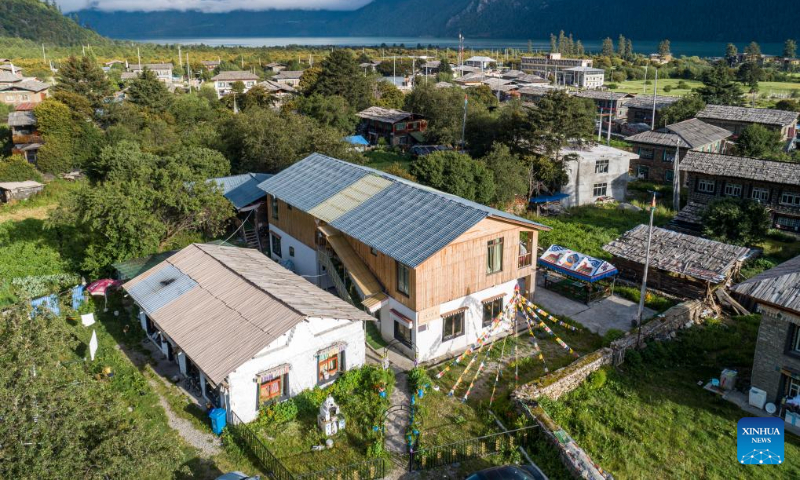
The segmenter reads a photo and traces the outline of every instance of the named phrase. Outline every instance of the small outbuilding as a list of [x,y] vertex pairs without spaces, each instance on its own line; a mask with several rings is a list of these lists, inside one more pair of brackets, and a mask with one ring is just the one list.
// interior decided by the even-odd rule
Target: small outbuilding
[[[743,261],[750,256],[751,250],[745,247],[732,245],[660,228],[654,226],[652,238],[651,257],[647,283],[648,287],[681,297],[704,299],[716,289],[727,284],[739,270]],[[641,283],[646,256],[648,229],[647,225],[638,225],[602,248],[613,256],[612,261],[619,270],[622,278]]]
[[612,294],[612,287],[598,284],[601,280],[615,277],[619,272],[615,266],[603,260],[592,257],[558,245],[551,245],[545,253],[538,259],[537,264],[541,267],[556,273],[555,278],[546,271],[544,275],[545,287],[579,298],[587,304],[592,301]]
[[24,181],[20,182],[6,182],[0,183],[0,199],[3,203],[7,203],[18,200],[26,199],[39,192],[44,188],[43,184],[33,181]]

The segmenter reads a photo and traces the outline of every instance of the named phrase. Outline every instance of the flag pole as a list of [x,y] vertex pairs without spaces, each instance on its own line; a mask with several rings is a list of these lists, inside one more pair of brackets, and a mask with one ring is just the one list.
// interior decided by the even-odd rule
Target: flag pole
[[637,348],[641,346],[641,326],[646,294],[646,287],[649,265],[651,257],[651,245],[654,219],[654,215],[656,208],[656,195],[654,191],[650,209],[650,218],[647,242],[645,263],[640,292],[640,296],[637,314]]

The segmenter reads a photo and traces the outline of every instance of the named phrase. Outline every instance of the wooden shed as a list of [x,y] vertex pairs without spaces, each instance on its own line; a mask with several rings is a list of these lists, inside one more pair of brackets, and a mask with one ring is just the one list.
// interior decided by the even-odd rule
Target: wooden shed
[[33,181],[25,181],[21,182],[6,182],[0,183],[0,200],[4,203],[25,199],[39,192],[44,188],[43,184]]
[[[652,240],[650,267],[647,284],[649,288],[672,294],[681,297],[703,299],[717,288],[726,284],[739,270],[743,261],[750,255],[751,251],[746,247],[732,245],[660,228],[654,226]],[[622,278],[640,283],[642,277],[646,255],[648,227],[644,225],[639,225],[603,247],[605,251],[613,255],[613,263],[618,269]]]

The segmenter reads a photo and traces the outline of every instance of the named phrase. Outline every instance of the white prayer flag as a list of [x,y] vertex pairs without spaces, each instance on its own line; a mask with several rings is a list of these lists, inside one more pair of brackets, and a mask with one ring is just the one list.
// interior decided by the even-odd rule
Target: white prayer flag
[[96,333],[93,329],[93,333],[91,339],[89,343],[90,356],[92,361],[94,360],[96,352],[98,348],[98,343]]
[[83,326],[89,326],[94,325],[95,321],[93,313],[89,313],[87,314],[82,314],[81,317],[81,321]]

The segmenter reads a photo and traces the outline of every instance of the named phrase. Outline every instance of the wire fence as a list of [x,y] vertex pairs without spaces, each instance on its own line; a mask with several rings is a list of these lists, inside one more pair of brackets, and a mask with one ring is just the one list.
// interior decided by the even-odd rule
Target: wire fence
[[386,460],[382,458],[377,458],[363,462],[342,467],[334,468],[311,473],[294,475],[295,480],[328,480],[332,479],[341,480],[375,480],[384,478],[386,474]]

